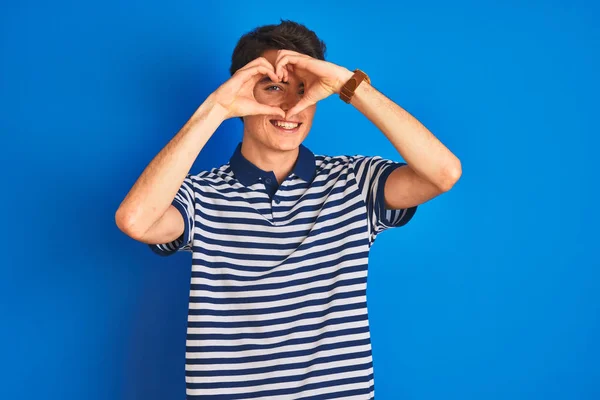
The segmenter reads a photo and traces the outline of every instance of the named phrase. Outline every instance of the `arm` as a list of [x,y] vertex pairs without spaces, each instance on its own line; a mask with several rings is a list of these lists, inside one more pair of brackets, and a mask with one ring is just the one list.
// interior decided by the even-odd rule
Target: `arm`
[[[273,79],[277,79],[273,66],[263,57],[258,57],[241,68],[205,100],[183,127],[148,165],[125,198],[116,212],[115,220],[119,228],[130,237],[143,242],[156,244],[170,242],[179,238],[184,232],[186,226],[190,227],[194,219],[195,200],[191,181],[184,183],[194,161],[206,143],[223,121],[230,118],[261,114],[286,115],[282,109],[259,103],[254,99],[252,92],[254,86],[264,75],[268,75]],[[178,192],[183,203],[175,202],[182,208],[179,211],[173,203]],[[187,223],[182,219],[185,213],[189,219]]]
[[198,154],[225,118],[226,110],[213,101],[213,97],[209,96],[177,134],[157,155],[145,169],[125,198],[116,212],[115,220],[119,228],[130,237],[146,243],[162,243],[176,239],[183,233],[184,225],[182,216],[171,203],[184,180]]
[[[423,203],[440,194],[451,189],[461,175],[461,161],[443,145],[431,132],[409,113],[386,97],[364,80],[356,90],[351,102],[355,107],[381,130],[408,164],[398,168],[391,173],[385,184],[385,197],[386,207],[394,209],[407,208]],[[346,81],[350,79],[353,73],[349,70]]]
[[[396,168],[387,178],[385,186],[385,204],[390,208],[398,209],[411,207],[422,203],[450,189],[461,175],[461,165],[459,159],[453,154],[418,121],[407,112],[382,94],[364,80],[357,88],[350,102],[383,132],[404,159],[407,165]],[[344,84],[355,74],[346,68],[296,52],[288,50],[279,50],[276,62],[276,74],[280,77],[285,76],[284,66],[289,70],[302,72],[302,78],[306,80],[304,96],[297,104],[287,111],[286,116],[294,115],[332,94],[339,94]]]

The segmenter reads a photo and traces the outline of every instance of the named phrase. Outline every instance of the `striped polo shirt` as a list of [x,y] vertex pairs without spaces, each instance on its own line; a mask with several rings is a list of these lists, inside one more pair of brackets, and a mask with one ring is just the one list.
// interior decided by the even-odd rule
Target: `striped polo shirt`
[[300,145],[298,157],[292,171],[280,185],[272,173],[261,170],[242,156],[240,143],[227,164],[186,177],[172,203],[181,213],[185,222],[184,235],[170,243],[148,245],[155,253],[166,256],[182,250],[193,252],[186,346],[186,399],[357,399],[374,399],[374,378],[366,296],[369,249],[380,232],[406,224],[416,212],[416,207],[397,210],[386,209],[384,203],[384,182],[393,170],[404,164],[376,156],[348,155],[331,156],[315,155],[304,145]]

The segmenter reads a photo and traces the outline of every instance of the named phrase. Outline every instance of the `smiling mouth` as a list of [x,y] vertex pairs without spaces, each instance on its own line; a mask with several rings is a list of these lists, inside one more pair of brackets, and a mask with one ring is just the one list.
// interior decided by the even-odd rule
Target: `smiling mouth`
[[277,123],[277,120],[270,120],[270,123],[276,128],[282,131],[290,133],[296,132],[300,127],[302,124],[301,122],[291,123]]

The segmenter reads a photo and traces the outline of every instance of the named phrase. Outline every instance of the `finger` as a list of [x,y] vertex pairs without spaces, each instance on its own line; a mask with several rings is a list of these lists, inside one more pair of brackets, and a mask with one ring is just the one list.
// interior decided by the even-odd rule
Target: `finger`
[[275,73],[274,70],[262,67],[264,68],[260,69],[259,70],[259,74],[257,74],[254,78],[255,81],[257,81],[263,77],[264,75],[268,75],[272,82],[279,82],[279,79]]
[[261,64],[245,70],[240,70],[240,76],[244,83],[252,79],[256,80],[260,79],[264,75],[268,75],[273,82],[277,82],[278,78],[273,69],[270,63],[271,68]]
[[301,69],[305,69],[313,74],[315,72],[311,70],[309,61],[311,60],[311,57],[304,57],[288,55],[285,55],[277,61],[275,71],[278,76],[282,76],[284,67],[287,67],[289,64],[295,68]]
[[268,75],[272,81],[273,82],[280,82],[280,80],[276,73],[275,68],[270,62],[263,57],[261,57],[262,65],[263,65],[268,68],[269,72]]
[[278,77],[280,77],[283,81],[285,68],[287,64],[287,58],[283,57],[276,61],[275,66],[275,72]]
[[[274,83],[277,82],[278,82],[278,78],[276,74],[275,73],[274,68],[270,69],[268,69],[268,73],[267,74]],[[272,65],[271,66],[272,68]]]
[[276,59],[278,59],[284,56],[289,54],[294,55],[299,55],[303,53],[296,52],[288,49],[280,49],[278,51]]
[[254,67],[258,65],[264,65],[268,67],[273,67],[273,69],[274,69],[273,65],[264,57],[261,56],[256,58],[239,69],[239,70],[243,70],[248,69]]
[[279,62],[275,64],[276,66],[276,73],[277,75],[282,77],[282,80],[285,76],[285,74],[287,62],[287,58],[282,58]]
[[279,61],[284,57],[289,55],[290,56],[305,58],[311,59],[312,57],[309,56],[305,54],[296,52],[289,50],[279,50],[276,58],[275,65],[278,65]]
[[[272,74],[264,73],[262,69],[260,70],[264,75],[268,74],[270,78],[275,82],[278,80],[273,80],[278,77],[275,73],[275,69],[273,65],[267,60],[263,57],[259,57],[238,70],[241,74],[245,74],[249,71],[255,71],[256,73],[256,68],[263,66],[273,73]],[[247,75],[245,75],[245,76],[247,80]]]

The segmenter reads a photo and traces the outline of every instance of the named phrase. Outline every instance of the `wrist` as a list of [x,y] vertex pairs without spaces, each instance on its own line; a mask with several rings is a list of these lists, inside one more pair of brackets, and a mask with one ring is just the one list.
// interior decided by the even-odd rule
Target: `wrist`
[[198,109],[195,114],[202,115],[215,121],[222,122],[230,118],[228,110],[220,103],[216,99],[214,93],[213,93],[206,98],[206,99]]
[[[350,104],[357,91],[360,92],[361,88],[363,88],[368,84],[370,84],[370,79],[367,74],[363,71],[359,69],[355,69],[352,73],[352,78],[348,79],[341,89],[340,94],[340,99],[349,104]],[[366,82],[363,84],[361,83]]]
[[336,94],[338,94],[339,95],[342,88],[352,77],[354,73],[354,72],[347,69],[348,68],[343,68],[339,76],[335,90]]

